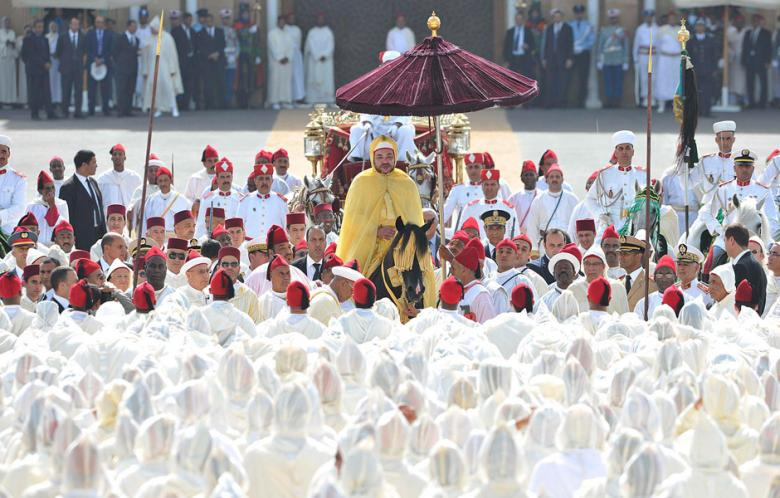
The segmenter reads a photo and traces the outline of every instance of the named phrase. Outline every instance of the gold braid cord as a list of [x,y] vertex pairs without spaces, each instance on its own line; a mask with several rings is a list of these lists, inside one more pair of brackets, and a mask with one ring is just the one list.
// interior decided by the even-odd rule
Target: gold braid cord
[[[381,273],[386,290],[399,311],[402,324],[409,320],[404,311],[410,303],[406,296],[406,291],[403,285],[403,272],[411,270],[415,261],[416,253],[415,244],[408,242],[404,247],[398,246],[393,251],[394,267],[386,268],[383,260],[381,267]],[[401,287],[401,296],[395,295],[392,290],[393,287]],[[420,265],[424,281],[427,271]]]

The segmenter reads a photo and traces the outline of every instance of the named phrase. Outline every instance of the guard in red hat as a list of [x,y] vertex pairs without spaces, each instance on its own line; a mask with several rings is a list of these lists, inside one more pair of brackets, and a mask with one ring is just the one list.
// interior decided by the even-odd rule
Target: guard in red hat
[[290,164],[288,152],[284,148],[279,148],[274,153],[272,157],[272,162],[275,170],[274,187],[272,190],[282,195],[287,195],[292,192],[297,188],[304,186],[301,180],[289,172],[289,168]]
[[230,301],[235,296],[233,282],[224,270],[218,269],[212,276],[210,283],[209,290],[210,294],[212,295],[214,300],[225,301]]
[[11,321],[11,326],[9,332],[14,336],[18,336],[23,332],[28,329],[37,315],[21,306],[24,298],[22,295],[22,281],[14,270],[0,274],[0,300],[3,304],[2,309]]
[[238,216],[243,217],[248,227],[249,221],[245,217],[237,214],[242,197],[238,189],[233,187],[233,179],[234,169],[232,164],[229,159],[224,157],[215,164],[215,173],[216,189],[205,192],[201,197],[198,215],[198,220],[196,224],[196,236],[201,237],[208,233],[209,229],[209,221],[205,216],[201,216],[200,212],[207,208],[222,208],[228,218]]
[[335,218],[333,207],[330,203],[322,203],[315,206],[313,211],[314,215],[314,225],[321,225],[326,234],[326,243],[329,244],[335,242],[339,236],[334,232]]
[[274,225],[269,228],[266,238],[269,251],[273,254],[277,254],[283,256],[286,261],[292,260],[294,255],[292,246],[287,233],[281,226]]
[[592,218],[585,218],[575,220],[575,231],[578,244],[582,252],[589,250],[595,241],[596,231],[595,220]]
[[606,312],[612,297],[612,291],[610,282],[605,277],[601,276],[594,279],[588,286],[587,293],[587,297],[590,309],[591,310]]
[[146,218],[145,227],[145,234],[147,238],[153,241],[159,247],[164,247],[166,239],[166,220],[162,217],[155,216]]
[[231,245],[236,248],[241,248],[246,239],[245,225],[243,219],[239,217],[232,218],[225,219],[225,228],[231,236]]
[[296,246],[305,239],[306,227],[306,214],[302,212],[293,212],[286,215],[286,227],[290,242],[294,246]]
[[482,197],[481,180],[480,176],[484,163],[483,153],[469,153],[464,156],[465,167],[467,177],[463,183],[453,186],[448,195],[445,201],[444,210],[444,218],[448,224],[453,215],[463,210],[467,204]]
[[625,271],[620,266],[619,252],[620,250],[620,236],[613,224],[609,226],[602,232],[600,245],[605,255],[608,267],[607,271],[607,275],[611,278],[615,279],[620,278],[625,275]]
[[85,259],[89,260],[91,256],[88,251],[80,250],[73,250],[69,255],[69,265],[75,269],[74,264],[78,259]]
[[[481,172],[481,181],[482,197],[472,201],[467,204],[460,214],[457,226],[461,229],[466,230],[465,221],[472,217],[476,220],[481,220],[484,213],[488,211],[502,210],[511,214],[505,225],[505,233],[510,237],[519,232],[514,207],[501,197],[499,180],[501,175],[500,170],[494,169],[483,169]],[[479,228],[479,238],[487,238],[484,226],[481,221],[477,221]]]
[[86,279],[88,283],[98,286],[104,285],[105,281],[105,277],[99,264],[89,259],[83,258],[74,261],[73,265],[79,279]]
[[283,180],[274,178],[272,165],[268,163],[254,165],[254,179],[256,191],[244,197],[241,201],[235,215],[243,219],[247,235],[253,239],[264,238],[268,229],[273,225],[286,226],[286,216],[288,211],[286,198],[277,191],[271,189],[278,183],[286,186]]
[[183,287],[186,283],[186,277],[181,271],[182,267],[186,261],[189,249],[189,240],[172,237],[168,239],[166,247],[166,256],[167,268],[166,283],[175,288]]
[[[69,293],[69,302],[70,308],[74,311],[86,314],[96,311],[99,307],[101,303],[100,296],[100,291],[98,287],[90,284],[84,279],[81,279],[71,286]],[[71,314],[71,317],[77,317],[83,319],[85,315],[75,315]]]
[[44,288],[40,275],[41,265],[37,264],[32,264],[24,267],[22,275],[22,280],[24,288],[24,295],[21,303],[22,307],[28,311],[32,312],[36,311],[36,303],[42,300]]
[[204,191],[210,187],[212,179],[215,175],[215,168],[216,164],[219,159],[219,153],[213,146],[207,145],[202,153],[201,160],[203,168],[191,176],[188,180],[184,193],[185,196],[191,203],[200,199]]
[[538,179],[536,166],[534,162],[530,160],[525,160],[522,165],[520,177],[524,188],[510,196],[507,200],[514,206],[516,217],[518,221],[518,225],[521,231],[526,231],[528,216],[530,212],[531,204],[539,192],[537,185]]
[[517,266],[519,249],[516,243],[510,239],[504,239],[496,245],[496,261],[497,267],[495,275],[487,284],[488,289],[492,291],[494,295],[494,304],[497,313],[510,310],[511,294],[513,290],[517,285],[522,284],[527,285],[532,291],[535,299],[534,284]]
[[452,275],[442,282],[439,292],[440,304],[441,309],[449,311],[457,311],[460,302],[463,298],[464,292],[463,285],[456,279]]
[[144,215],[147,219],[153,217],[159,217],[164,219],[164,230],[169,233],[174,232],[174,214],[180,211],[189,209],[191,204],[185,195],[180,194],[173,186],[173,174],[168,168],[161,166],[157,170],[156,177],[157,191],[150,194],[147,200],[144,210]]
[[758,302],[755,296],[753,288],[747,279],[743,279],[737,286],[735,292],[735,306],[737,313],[741,312],[742,307],[749,307],[756,311],[758,310]]
[[54,228],[52,232],[52,239],[55,245],[57,245],[65,254],[69,254],[73,249],[75,241],[74,234],[74,228],[67,220],[60,220]]
[[273,153],[269,151],[263,149],[258,152],[255,156],[255,165],[262,164],[271,164],[273,157]]
[[462,314],[474,313],[477,322],[483,323],[496,315],[490,292],[482,284],[480,279],[482,275],[479,258],[480,251],[472,246],[468,246],[455,257],[452,267],[452,275],[464,286],[464,296],[460,304]]
[[126,206],[119,204],[112,204],[106,207],[106,223],[108,232],[111,232],[119,234],[124,234],[126,223]]
[[675,313],[675,315],[679,317],[680,312],[685,304],[685,300],[683,292],[675,286],[670,286],[663,292],[662,304],[667,305],[673,309]]
[[195,234],[195,219],[192,213],[189,209],[186,209],[175,212],[173,223],[174,236],[188,241],[194,238]]
[[564,189],[563,182],[563,172],[557,164],[553,164],[547,167],[545,176],[546,182],[543,189],[540,178],[539,193],[532,203],[527,221],[527,232],[534,243],[534,248],[542,252],[539,242],[549,230],[558,229],[568,232],[570,228],[570,222],[575,209],[579,201],[572,192]]
[[282,256],[276,254],[269,260],[266,278],[271,284],[271,289],[261,294],[259,299],[260,315],[260,321],[266,320],[275,316],[280,312],[284,310],[286,306],[286,290],[291,281],[291,271],[288,261]]
[[286,301],[291,314],[304,314],[309,307],[310,303],[310,294],[308,288],[303,283],[296,281],[292,281],[288,286],[286,292]]
[[479,224],[474,216],[472,216],[465,219],[460,228],[460,230],[464,231],[468,235],[470,239],[473,238],[479,237]]
[[[677,266],[673,258],[668,255],[664,255],[656,263],[652,282],[653,286],[650,290],[648,297],[648,317],[652,317],[655,309],[662,303],[665,290],[674,285],[677,280]],[[633,311],[642,319],[644,319],[644,296],[635,305]]]
[[372,281],[365,278],[360,278],[354,283],[352,296],[356,308],[361,309],[371,309],[376,301],[376,288]]
[[154,288],[147,282],[137,285],[132,294],[132,301],[138,313],[143,314],[149,313],[155,309],[156,299]]
[[513,288],[511,292],[510,302],[515,312],[521,312],[524,310],[529,314],[533,313],[535,301],[534,298],[534,293],[531,287],[525,283],[520,283]]
[[167,275],[167,256],[157,247],[151,247],[144,257],[144,266],[147,282],[149,282],[155,290],[158,304],[162,304],[166,298],[175,293],[175,289],[165,283]]
[[39,239],[47,245],[52,240],[54,227],[63,219],[67,220],[69,215],[68,206],[64,200],[58,198],[56,194],[57,189],[54,181],[48,173],[42,170],[38,175],[37,190],[39,197],[34,200],[27,208],[30,214],[36,218],[36,226],[26,225],[27,229],[34,230],[39,235]]
[[220,247],[232,247],[232,237],[223,224],[219,224],[221,225],[216,226],[211,234],[211,238],[217,241],[220,245]]
[[[209,207],[201,211],[204,213],[204,219],[205,225],[208,229],[208,233],[211,233],[217,226],[222,225],[224,226],[226,215],[224,208],[213,208]],[[197,221],[196,223],[196,235],[198,230]]]
[[18,305],[21,299],[22,281],[13,270],[0,274],[0,299],[2,299],[4,305]]
[[[498,197],[505,199],[509,199],[512,194],[512,190],[506,180],[499,175],[498,181],[499,183],[499,193]],[[482,153],[484,158],[483,171],[498,171],[495,169],[496,165],[492,157],[491,153],[486,151]],[[482,173],[479,175],[482,176]]]

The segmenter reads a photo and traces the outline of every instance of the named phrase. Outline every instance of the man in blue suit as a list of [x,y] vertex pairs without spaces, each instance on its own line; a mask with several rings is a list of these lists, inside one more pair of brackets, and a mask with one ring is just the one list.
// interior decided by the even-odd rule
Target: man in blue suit
[[[112,58],[114,39],[114,32],[105,29],[105,18],[99,15],[95,20],[95,27],[86,34],[87,68],[89,72],[88,87],[88,105],[89,115],[94,115],[98,88],[100,92],[103,115],[110,116],[109,104],[112,94],[112,73],[113,69]],[[93,77],[90,70],[93,62],[99,66],[105,65],[108,73],[99,81]]]

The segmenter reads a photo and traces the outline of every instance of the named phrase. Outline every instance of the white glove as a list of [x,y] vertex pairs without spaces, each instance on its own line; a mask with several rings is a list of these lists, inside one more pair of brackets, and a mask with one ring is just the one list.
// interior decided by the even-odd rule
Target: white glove
[[719,59],[718,63],[718,67],[719,69],[723,69],[724,67],[724,61],[723,59]]
[[629,67],[629,64],[628,63],[624,63],[622,66],[623,71],[628,71]]
[[602,72],[604,64],[602,62],[598,62],[597,65],[597,70]]
[[261,58],[262,57],[258,56],[256,57],[255,58],[255,65],[257,65],[261,64]]
[[257,25],[254,25],[250,27],[249,32],[253,34],[255,34],[257,31],[258,30]]

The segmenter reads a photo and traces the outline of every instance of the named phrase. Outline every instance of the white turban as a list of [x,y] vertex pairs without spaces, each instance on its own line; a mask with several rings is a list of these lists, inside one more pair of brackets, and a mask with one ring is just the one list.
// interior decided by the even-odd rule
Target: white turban
[[5,135],[0,135],[0,146],[5,146],[9,148],[9,150],[12,146],[12,142],[10,137]]
[[613,134],[612,139],[614,148],[622,144],[629,144],[633,147],[635,144],[636,137],[634,133],[628,130],[622,130]]
[[712,273],[718,276],[721,280],[724,286],[725,290],[729,293],[735,292],[735,276],[734,271],[732,265],[728,264],[717,266],[717,267],[711,270],[711,274]]

